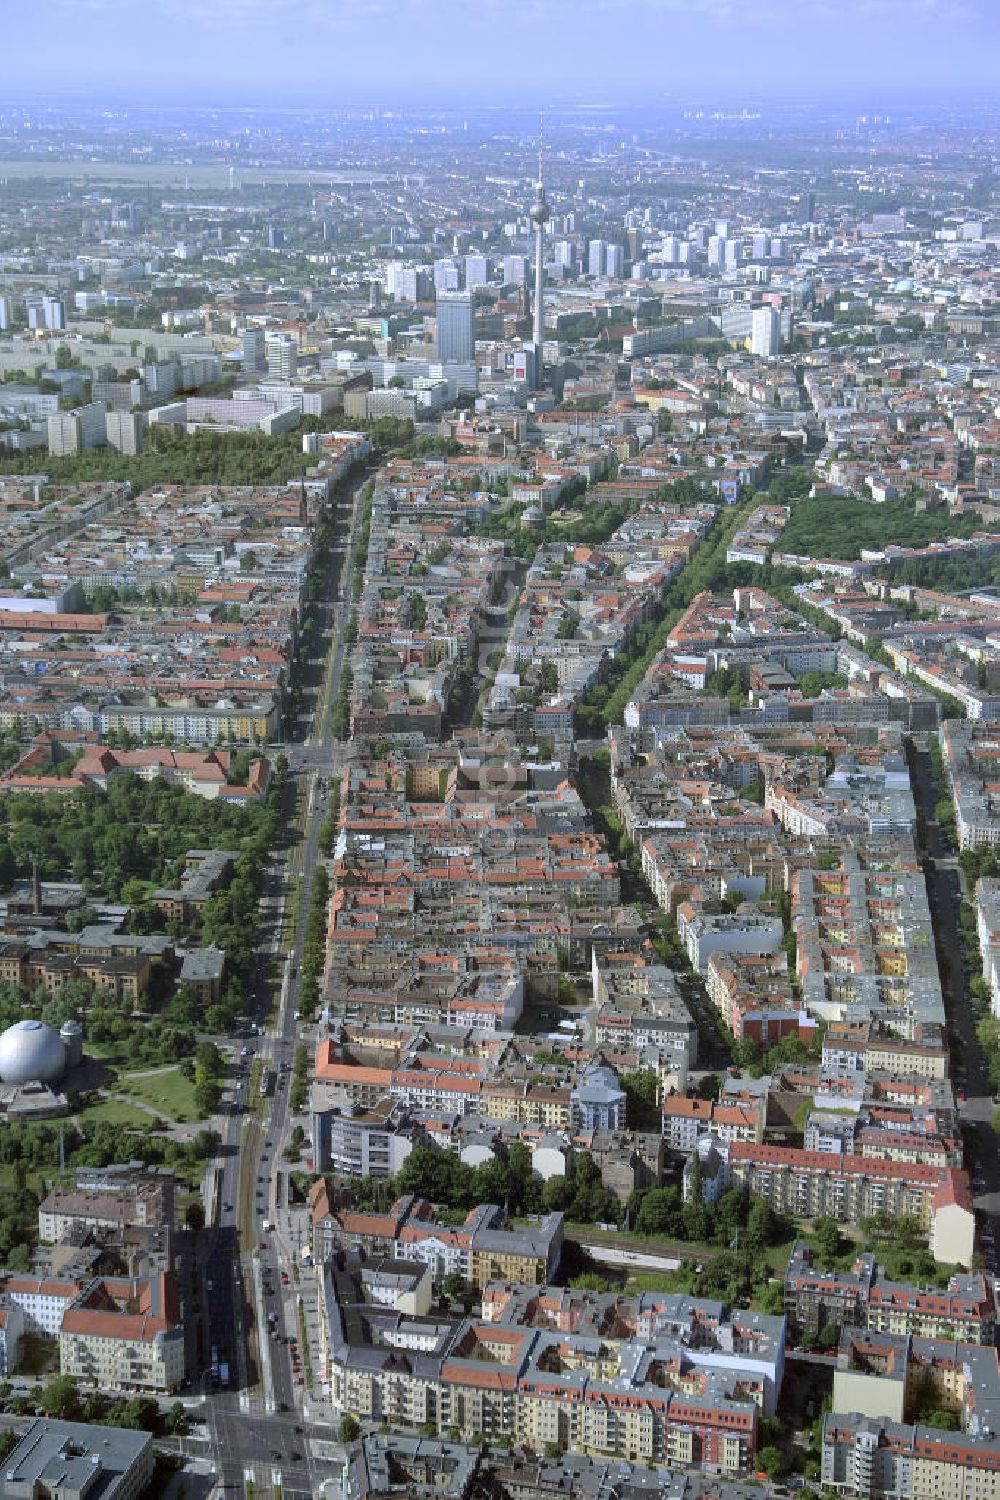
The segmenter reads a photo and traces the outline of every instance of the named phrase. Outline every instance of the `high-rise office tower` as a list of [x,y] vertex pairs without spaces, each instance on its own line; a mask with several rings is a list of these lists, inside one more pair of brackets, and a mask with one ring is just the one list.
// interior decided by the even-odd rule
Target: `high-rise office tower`
[[143,449],[148,419],[145,412],[108,411],[105,418],[107,442],[114,450],[127,455],[138,455]]
[[576,250],[573,240],[563,239],[557,242],[554,249],[554,259],[557,265],[565,269],[572,270],[576,261]]
[[588,275],[598,277],[604,273],[604,242],[598,239],[588,241]]
[[515,352],[513,363],[513,372],[515,380],[524,382],[530,390],[536,389],[538,384],[538,374],[541,358],[540,351],[533,342],[525,342],[522,346],[520,351]]
[[434,262],[433,271],[434,290],[436,295],[447,292],[456,292],[460,289],[459,284],[459,267],[453,259],[447,258],[440,258]]
[[[543,340],[544,249],[544,228],[550,217],[544,189],[542,170],[542,157],[539,153],[539,172],[536,184],[535,199],[530,212],[530,217],[535,229],[535,273],[533,333],[533,341],[540,352]],[[538,371],[538,383],[541,383],[541,372]]]
[[273,334],[266,337],[267,374],[273,378],[287,380],[294,379],[297,373],[297,342],[293,336],[285,334]]
[[243,369],[246,374],[254,374],[267,368],[265,332],[262,328],[248,328],[243,332],[242,345],[242,361]]
[[437,352],[439,360],[446,362],[470,363],[474,358],[474,319],[472,295],[468,292],[440,294],[437,300]]
[[489,282],[488,262],[486,256],[474,253],[470,253],[465,256],[465,284],[466,290],[471,292],[477,287],[485,285]]
[[65,305],[63,299],[57,296],[43,296],[42,303],[42,310],[45,328],[51,330],[62,330],[66,327]]
[[753,309],[751,324],[751,353],[756,356],[767,358],[774,357],[780,352],[781,340],[780,314],[777,308],[769,305]]
[[503,280],[506,285],[525,286],[528,280],[528,259],[525,255],[509,254],[504,256],[503,265]]
[[47,418],[47,434],[49,450],[53,456],[71,456],[91,448],[105,445],[107,441],[107,430],[106,426],[107,408],[105,402],[93,402],[70,411],[49,414]]
[[426,299],[430,294],[431,279],[426,269],[391,261],[387,268],[387,291],[389,295],[400,301],[418,302]]
[[612,279],[620,279],[624,276],[625,256],[622,246],[608,243],[605,250],[605,274]]
[[387,291],[389,296],[395,299],[415,301],[415,268],[395,261],[388,265],[386,275]]

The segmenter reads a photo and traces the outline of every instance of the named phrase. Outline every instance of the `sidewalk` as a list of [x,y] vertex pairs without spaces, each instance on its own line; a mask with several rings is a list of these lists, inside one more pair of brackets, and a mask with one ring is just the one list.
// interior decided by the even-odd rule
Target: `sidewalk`
[[270,1208],[276,1228],[272,1236],[282,1269],[289,1275],[288,1285],[282,1284],[285,1330],[301,1340],[302,1332],[298,1308],[301,1299],[313,1378],[312,1385],[302,1387],[303,1398],[315,1412],[319,1407],[333,1419],[332,1409],[324,1395],[320,1377],[321,1369],[319,1307],[319,1285],[316,1269],[303,1264],[302,1253],[311,1243],[308,1205],[276,1208],[276,1178],[271,1185]]

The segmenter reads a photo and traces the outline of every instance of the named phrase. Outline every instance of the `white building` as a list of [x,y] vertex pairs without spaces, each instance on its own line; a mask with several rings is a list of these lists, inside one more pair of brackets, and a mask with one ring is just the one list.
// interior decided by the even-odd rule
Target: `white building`
[[118,452],[129,455],[136,455],[142,451],[148,420],[146,414],[142,412],[109,411],[106,416],[106,433],[108,444]]
[[51,1338],[58,1337],[65,1312],[80,1290],[78,1282],[13,1276],[7,1278],[0,1290],[0,1299],[7,1312],[17,1309],[23,1318],[25,1331]]
[[523,255],[511,254],[505,256],[503,262],[503,279],[505,284],[522,286],[527,284],[528,276],[528,258]]
[[266,335],[265,348],[268,375],[279,380],[293,380],[297,374],[298,362],[297,342],[291,334],[270,334]]
[[781,918],[766,916],[756,912],[746,914],[710,913],[695,909],[686,901],[679,907],[677,917],[678,931],[693,967],[703,972],[707,966],[709,955],[714,952],[742,953],[754,955],[774,954],[780,950],[783,933]]
[[780,353],[781,341],[780,312],[777,308],[769,305],[753,309],[751,324],[751,355],[763,358],[772,358]]
[[486,285],[489,281],[489,269],[487,256],[476,253],[470,253],[465,256],[465,284],[466,290],[471,292],[477,287]]
[[18,1366],[21,1342],[25,1329],[24,1317],[21,1308],[16,1305],[0,1306],[0,1378],[7,1379]]
[[107,441],[107,408],[103,402],[93,402],[69,412],[56,412],[47,417],[47,435],[49,451],[54,456],[72,456],[91,448],[105,445]]
[[[435,294],[451,292],[456,292],[460,290],[460,274],[458,265],[454,260],[445,258],[435,261],[433,268],[433,279]],[[390,286],[388,290],[392,291],[392,268],[390,266]]]

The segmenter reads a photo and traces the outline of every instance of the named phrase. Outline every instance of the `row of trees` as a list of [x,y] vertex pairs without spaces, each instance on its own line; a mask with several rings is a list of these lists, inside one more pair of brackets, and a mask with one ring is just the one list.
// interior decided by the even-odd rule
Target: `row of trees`
[[[599,1168],[589,1152],[578,1152],[572,1158],[565,1177],[554,1177],[543,1183],[533,1174],[530,1149],[518,1142],[511,1145],[506,1154],[472,1168],[456,1154],[417,1146],[390,1184],[355,1183],[355,1190],[365,1203],[373,1203],[382,1196],[410,1193],[463,1212],[482,1202],[503,1203],[513,1216],[559,1210],[573,1223],[621,1223],[625,1213],[618,1199],[603,1184]],[[632,1194],[627,1205],[627,1223],[638,1234],[742,1250],[752,1258],[790,1236],[793,1227],[764,1201],[731,1188],[712,1204],[701,1202],[700,1168],[695,1164],[691,1202],[685,1203],[678,1187],[640,1189]]]
[[304,609],[300,623],[295,653],[290,668],[284,715],[288,732],[293,733],[302,706],[304,685],[310,658],[314,653],[320,629],[319,609],[322,600],[330,588],[334,586],[342,564],[341,559],[333,553],[335,526],[335,510],[328,504],[322,507],[314,530],[312,551],[306,584]]
[[[84,1394],[73,1377],[62,1374],[54,1375],[37,1393],[35,1400],[22,1400],[18,1406],[25,1411],[32,1407],[39,1412],[61,1420],[103,1424],[134,1430],[175,1434],[183,1433],[188,1425],[184,1405],[178,1401],[166,1412],[162,1412],[155,1398],[147,1396],[114,1399],[99,1390]],[[0,1390],[0,1396],[9,1400],[10,1386],[7,1382]]]
[[[749,512],[752,502],[749,497],[727,510],[681,572],[665,591],[651,617],[637,631],[627,649],[616,656],[605,679],[590,690],[575,715],[577,735],[584,737],[603,736],[609,724],[620,722],[629,700],[680,614],[699,592],[717,587],[726,570],[726,551],[732,536]],[[691,504],[717,497],[698,481],[684,479],[663,488],[661,498],[683,504]]]
[[[308,1051],[304,1044],[299,1043],[296,1047],[293,1061],[291,1082],[289,1090],[289,1107],[293,1112],[303,1109],[307,1099],[310,1068],[310,1059]],[[301,1131],[301,1127],[296,1125],[293,1135]]]
[[217,1046],[213,1042],[205,1041],[197,1045],[193,1060],[183,1066],[189,1068],[194,1084],[194,1102],[200,1116],[204,1118],[216,1114],[221,1101],[225,1071],[225,1061]]
[[322,855],[328,858],[332,856],[338,833],[340,806],[340,783],[333,779],[329,786],[327,811],[319,830],[319,848]]
[[353,682],[353,673],[349,663],[345,660],[342,667],[338,690],[333,702],[330,715],[331,731],[338,740],[345,741],[348,737],[350,726],[350,707]]
[[[373,480],[366,487],[363,493],[362,504],[349,555],[349,565],[352,575],[352,592],[355,602],[360,598],[364,582],[364,572],[369,550],[374,490]],[[357,623],[356,614],[352,613],[351,620],[348,624],[348,634],[352,630],[352,621],[356,639]]]
[[[980,1018],[977,1024],[977,1033],[981,1046],[993,1096],[1000,1095],[1000,1020],[990,1012]],[[1000,1124],[1000,1114],[995,1122]]]
[[[362,590],[369,545],[374,489],[374,482],[370,481],[363,492],[362,503],[348,561],[349,568],[352,572],[353,598],[358,599]],[[346,657],[342,666],[338,690],[331,709],[331,729],[337,739],[346,740],[350,725],[350,701],[354,675]],[[344,644],[349,649],[356,642],[358,635],[358,618],[356,609],[352,611],[344,631]],[[426,606],[424,602],[424,622],[426,618]],[[423,628],[415,624],[415,628]]]
[[304,1016],[313,1016],[319,999],[319,987],[324,967],[328,908],[330,889],[326,866],[317,863],[313,876],[310,904],[306,922],[301,965],[300,1008]]

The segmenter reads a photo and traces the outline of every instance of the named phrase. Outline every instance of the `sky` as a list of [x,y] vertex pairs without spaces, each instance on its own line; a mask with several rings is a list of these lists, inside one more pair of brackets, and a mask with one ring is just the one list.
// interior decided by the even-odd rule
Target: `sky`
[[942,91],[995,91],[1000,65],[1000,0],[0,0],[4,86],[8,98],[42,98],[69,93],[100,99],[192,104],[355,105],[649,104],[810,94],[826,100],[861,89],[873,98]]

